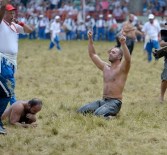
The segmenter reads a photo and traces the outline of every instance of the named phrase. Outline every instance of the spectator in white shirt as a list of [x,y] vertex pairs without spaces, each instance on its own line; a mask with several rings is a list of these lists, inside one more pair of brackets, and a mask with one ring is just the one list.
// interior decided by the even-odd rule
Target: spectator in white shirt
[[148,62],[151,62],[152,60],[152,52],[153,48],[155,49],[159,49],[160,47],[159,42],[160,32],[161,28],[159,23],[156,19],[155,21],[155,16],[153,14],[149,14],[148,19],[150,20],[144,24],[142,30],[144,32],[145,36],[145,47],[144,47],[147,52],[148,58]]
[[60,41],[59,36],[59,34],[61,31],[60,16],[56,16],[55,19],[56,20],[52,22],[54,23],[52,23],[50,28],[51,40],[49,47],[49,50],[51,50],[55,45],[57,49],[59,51],[61,51]]

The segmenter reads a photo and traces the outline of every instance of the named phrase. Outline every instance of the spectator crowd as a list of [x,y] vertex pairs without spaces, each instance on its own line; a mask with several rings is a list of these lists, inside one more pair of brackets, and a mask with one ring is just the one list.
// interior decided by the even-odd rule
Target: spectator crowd
[[[93,35],[94,40],[103,40],[114,41],[116,37],[116,34],[120,31],[122,24],[126,19],[129,13],[129,6],[130,0],[86,0],[83,6],[82,1],[78,0],[15,0],[11,2],[17,9],[17,17],[19,21],[26,23],[32,27],[34,31],[28,35],[27,34],[18,36],[21,38],[38,39],[50,39],[50,32],[51,24],[55,21],[55,17],[58,16],[60,17],[60,24],[61,29],[59,34],[60,36],[60,40],[75,40],[73,39],[82,40],[87,40],[87,31],[91,29],[94,32]],[[162,21],[161,22],[166,21],[167,12],[166,1],[164,0],[142,0],[142,6],[141,15],[145,16],[151,13],[158,16],[162,16]],[[134,23],[137,29],[141,29],[143,23],[137,19],[137,15]],[[137,39],[141,40],[140,35]],[[85,14],[83,14],[83,9],[85,10]]]

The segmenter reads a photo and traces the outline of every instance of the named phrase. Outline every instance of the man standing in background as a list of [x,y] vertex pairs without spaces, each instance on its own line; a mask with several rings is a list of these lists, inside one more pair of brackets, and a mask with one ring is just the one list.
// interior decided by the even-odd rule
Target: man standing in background
[[[123,23],[122,28],[118,35],[123,32],[124,32],[124,34],[126,37],[126,43],[129,50],[130,54],[132,54],[134,47],[136,39],[136,34],[144,35],[139,31],[138,31],[136,27],[135,26],[136,23],[135,16],[134,14],[129,14],[128,19],[127,21]],[[116,47],[120,47],[120,43],[118,38],[119,38],[117,35],[117,43]]]
[[148,62],[151,62],[152,60],[152,52],[153,48],[158,49],[160,48],[159,42],[160,32],[161,28],[160,25],[157,20],[153,19],[155,18],[153,14],[149,14],[148,18],[149,20],[149,21],[145,23],[142,29],[143,33],[144,31],[145,39],[145,47],[144,47],[147,52],[148,60]]
[[56,44],[57,50],[61,51],[59,50],[61,50],[60,44],[59,41],[60,43],[59,34],[61,31],[60,16],[56,16],[55,19],[51,25],[50,29],[51,35],[51,40],[49,48],[50,51]]

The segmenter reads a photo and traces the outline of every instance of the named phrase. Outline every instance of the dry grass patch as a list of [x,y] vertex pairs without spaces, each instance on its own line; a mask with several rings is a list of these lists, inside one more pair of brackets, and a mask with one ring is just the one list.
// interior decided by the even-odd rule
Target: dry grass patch
[[[79,155],[141,155],[155,155],[166,154],[167,150],[167,135],[166,131],[167,111],[167,103],[159,104],[160,84],[160,74],[163,67],[163,58],[154,64],[154,62],[148,63],[142,50],[144,45],[141,43],[136,44],[132,58],[132,65],[126,85],[124,93],[123,105],[120,113],[116,119],[108,120],[90,115],[84,116],[76,113],[77,109],[84,104],[101,98],[102,92],[102,74],[89,59],[87,51],[87,41],[81,41],[61,42],[62,48],[62,52],[58,52],[54,49],[48,52],[49,41],[39,41],[21,40],[18,58],[18,70],[16,76],[16,94],[18,99],[29,99],[37,97],[43,100],[44,104],[42,111],[38,115],[38,127],[34,129],[27,129],[11,127],[5,123],[8,132],[8,136],[0,136],[0,154],[3,155]],[[115,43],[103,42],[95,42],[97,52],[103,60],[107,61],[108,57],[106,51]]]

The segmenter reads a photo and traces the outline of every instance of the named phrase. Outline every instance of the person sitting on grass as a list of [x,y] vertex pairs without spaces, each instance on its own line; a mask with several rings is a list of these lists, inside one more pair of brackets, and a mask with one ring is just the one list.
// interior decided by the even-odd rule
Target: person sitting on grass
[[2,121],[3,120],[7,118],[9,119],[9,123],[12,125],[20,126],[26,128],[31,127],[35,127],[38,125],[34,122],[36,122],[36,113],[38,113],[42,108],[42,101],[38,99],[35,98],[28,101],[17,101],[4,111],[4,112],[1,117]]

